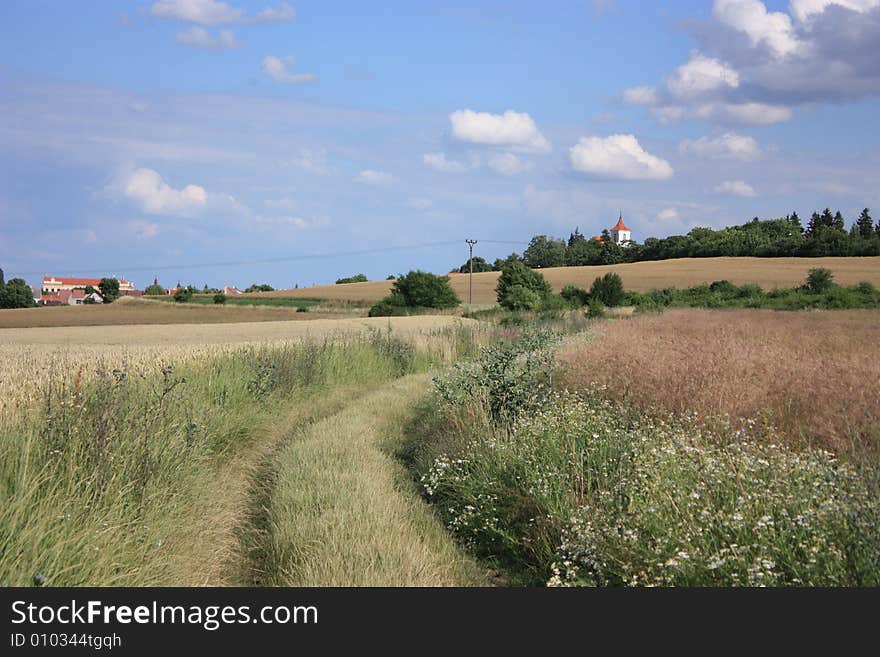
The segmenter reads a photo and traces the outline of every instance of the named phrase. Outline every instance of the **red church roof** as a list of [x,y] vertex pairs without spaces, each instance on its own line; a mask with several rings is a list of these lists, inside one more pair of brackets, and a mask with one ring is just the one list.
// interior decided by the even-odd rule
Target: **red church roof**
[[100,284],[100,279],[80,278],[60,277],[44,276],[44,283],[48,281],[53,280],[61,284],[82,286],[91,285],[96,287]]
[[615,226],[611,230],[611,232],[630,231],[630,230],[624,223],[621,216]]

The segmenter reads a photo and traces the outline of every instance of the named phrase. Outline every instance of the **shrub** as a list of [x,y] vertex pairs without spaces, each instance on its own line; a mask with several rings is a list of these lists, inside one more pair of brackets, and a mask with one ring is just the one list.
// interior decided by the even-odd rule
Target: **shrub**
[[344,284],[360,282],[367,282],[367,278],[364,274],[360,273],[355,276],[337,279],[335,284]]
[[246,293],[257,292],[267,292],[274,291],[274,289],[271,285],[267,284],[252,284],[244,290]]
[[[496,289],[498,302],[502,306],[511,310],[515,309],[511,304],[515,301],[522,298],[522,292],[513,292],[514,288],[519,287],[534,293],[540,300],[552,293],[551,287],[542,274],[529,268],[519,261],[515,261],[505,266],[498,280]],[[513,293],[518,296],[513,298],[509,297]]]
[[160,296],[164,295],[165,291],[161,285],[155,284],[151,284],[144,289],[144,295],[149,296]]
[[621,305],[624,299],[624,290],[622,280],[619,274],[614,272],[610,272],[601,277],[595,279],[591,287],[590,296],[596,298],[606,306],[612,307]]
[[531,311],[536,310],[542,305],[542,297],[536,292],[522,285],[515,285],[508,289],[504,306],[508,309],[516,311],[521,310],[527,310]]
[[580,307],[586,305],[590,300],[590,293],[586,290],[572,284],[566,284],[563,288],[560,294],[561,297],[570,303],[573,307]]
[[587,308],[586,315],[588,318],[595,319],[603,318],[605,315],[605,308],[601,301],[597,298],[591,298]]
[[396,279],[393,284],[392,297],[396,297],[402,301],[401,305],[412,307],[439,308],[450,308],[459,305],[460,301],[450,286],[448,276],[440,276],[417,270]]
[[710,284],[709,288],[711,292],[724,296],[734,296],[738,291],[737,286],[725,279],[726,280],[715,281]]
[[175,301],[179,303],[183,303],[191,301],[193,294],[193,289],[189,286],[179,288],[174,294],[173,297]]
[[227,300],[226,295],[220,292],[213,295],[213,304],[225,304]]
[[834,278],[832,272],[825,268],[814,268],[809,270],[804,286],[806,289],[814,294],[822,294],[831,288],[834,284]]

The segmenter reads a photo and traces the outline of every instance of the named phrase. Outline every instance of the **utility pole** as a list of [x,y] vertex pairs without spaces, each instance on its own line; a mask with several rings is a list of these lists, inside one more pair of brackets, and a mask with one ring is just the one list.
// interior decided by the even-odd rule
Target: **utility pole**
[[478,240],[467,239],[465,240],[469,247],[470,252],[469,261],[469,304],[473,304],[473,247],[477,244]]

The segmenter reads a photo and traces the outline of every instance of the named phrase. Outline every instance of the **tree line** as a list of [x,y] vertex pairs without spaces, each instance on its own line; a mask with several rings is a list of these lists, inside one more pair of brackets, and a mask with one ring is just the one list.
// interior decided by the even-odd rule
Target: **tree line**
[[[782,218],[761,220],[757,217],[746,223],[717,230],[704,227],[694,228],[685,235],[675,235],[664,238],[649,237],[642,243],[633,241],[624,246],[614,243],[608,230],[604,230],[600,239],[585,237],[576,227],[567,240],[540,235],[534,236],[523,254],[514,253],[490,263],[480,256],[473,259],[473,272],[499,271],[516,261],[532,268],[613,264],[667,259],[730,256],[781,257],[880,256],[880,222],[875,223],[866,207],[847,230],[844,215],[827,208],[821,212],[813,212],[805,227],[796,211]],[[470,261],[465,261],[457,271],[465,273],[470,272]]]

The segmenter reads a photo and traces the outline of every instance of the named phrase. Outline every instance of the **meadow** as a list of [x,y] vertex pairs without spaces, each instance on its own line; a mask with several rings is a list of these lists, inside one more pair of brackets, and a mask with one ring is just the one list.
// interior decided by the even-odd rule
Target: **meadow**
[[626,321],[605,322],[596,327],[594,338],[562,349],[558,355],[566,388],[580,391],[601,388],[612,397],[640,411],[697,415],[708,423],[758,421],[771,425],[794,446],[814,445],[839,453],[871,447],[880,453],[880,310],[781,312],[766,310],[727,310],[673,309],[658,315],[637,316]]
[[[23,334],[15,345],[4,340],[0,374],[3,404],[0,413],[0,579],[4,585],[218,585],[249,581],[245,573],[263,572],[251,540],[258,524],[254,512],[265,481],[273,479],[275,450],[311,424],[342,412],[358,398],[408,373],[422,371],[473,349],[481,335],[460,321],[454,325],[415,317],[416,321],[361,325],[347,333],[329,329],[295,339],[239,343],[201,344],[201,337],[172,344],[157,341],[120,345],[95,343],[99,337],[81,333],[82,342],[26,342]],[[176,326],[177,335],[206,327]],[[32,329],[62,334],[75,329]],[[128,327],[102,327],[121,335]]]
[[[616,265],[548,268],[540,270],[557,293],[566,285],[571,284],[588,289],[595,278],[612,271],[620,274],[626,289],[641,292],[670,287],[688,287],[725,279],[737,285],[756,284],[765,289],[799,286],[803,281],[809,269],[823,267],[831,270],[839,285],[853,285],[867,280],[880,288],[880,257],[785,258],[718,257],[714,258],[693,258],[620,264]],[[370,281],[363,283],[314,286],[310,288],[254,293],[245,296],[256,299],[293,297],[303,299],[320,299],[376,302],[389,295],[392,281]],[[473,299],[475,304],[496,304],[496,288],[499,272],[474,273],[473,282]],[[454,273],[450,275],[452,287],[462,302],[468,301],[469,275]]]
[[[674,369],[668,380],[658,376],[663,364],[656,366],[649,381],[640,381],[635,367],[624,378],[646,392],[653,384],[676,396],[679,384],[686,413],[644,412],[635,389],[622,392],[584,378],[603,365],[591,352],[619,351],[618,368],[627,368],[626,357],[642,339],[659,351],[663,337],[651,342],[652,325],[632,319],[604,320],[592,334],[568,337],[557,354],[560,337],[547,332],[514,332],[435,379],[435,391],[410,427],[399,454],[456,541],[509,584],[570,586],[876,586],[880,581],[880,471],[875,454],[835,454],[779,433],[773,426],[747,417],[737,422],[708,424],[686,401],[692,384],[676,374],[675,367],[698,369],[703,362],[711,374],[696,381],[723,397],[736,379],[736,370],[713,388],[712,329],[736,322],[737,316],[717,311],[704,322],[702,341],[690,340],[691,351],[673,349],[664,362]],[[800,373],[812,372],[812,381],[775,380],[773,363],[739,381],[740,387],[767,391],[775,385],[788,387],[780,396],[799,394],[793,388],[822,382],[810,368],[835,361],[836,352],[816,355]],[[824,326],[842,332],[820,346],[843,346],[842,366],[853,363],[843,330],[861,326],[864,338],[873,338],[866,319],[831,319]],[[776,354],[800,355],[792,345],[804,332],[784,341],[778,334],[804,325],[784,325],[776,335]],[[851,410],[856,420],[870,422],[876,407],[856,403]],[[700,317],[671,314],[670,326],[698,323]],[[763,362],[755,346],[745,354],[754,368]],[[826,395],[840,395],[842,406],[851,390],[827,387]],[[664,357],[647,346],[639,355]],[[630,340],[616,341],[618,330]],[[616,380],[609,365],[607,379]]]

